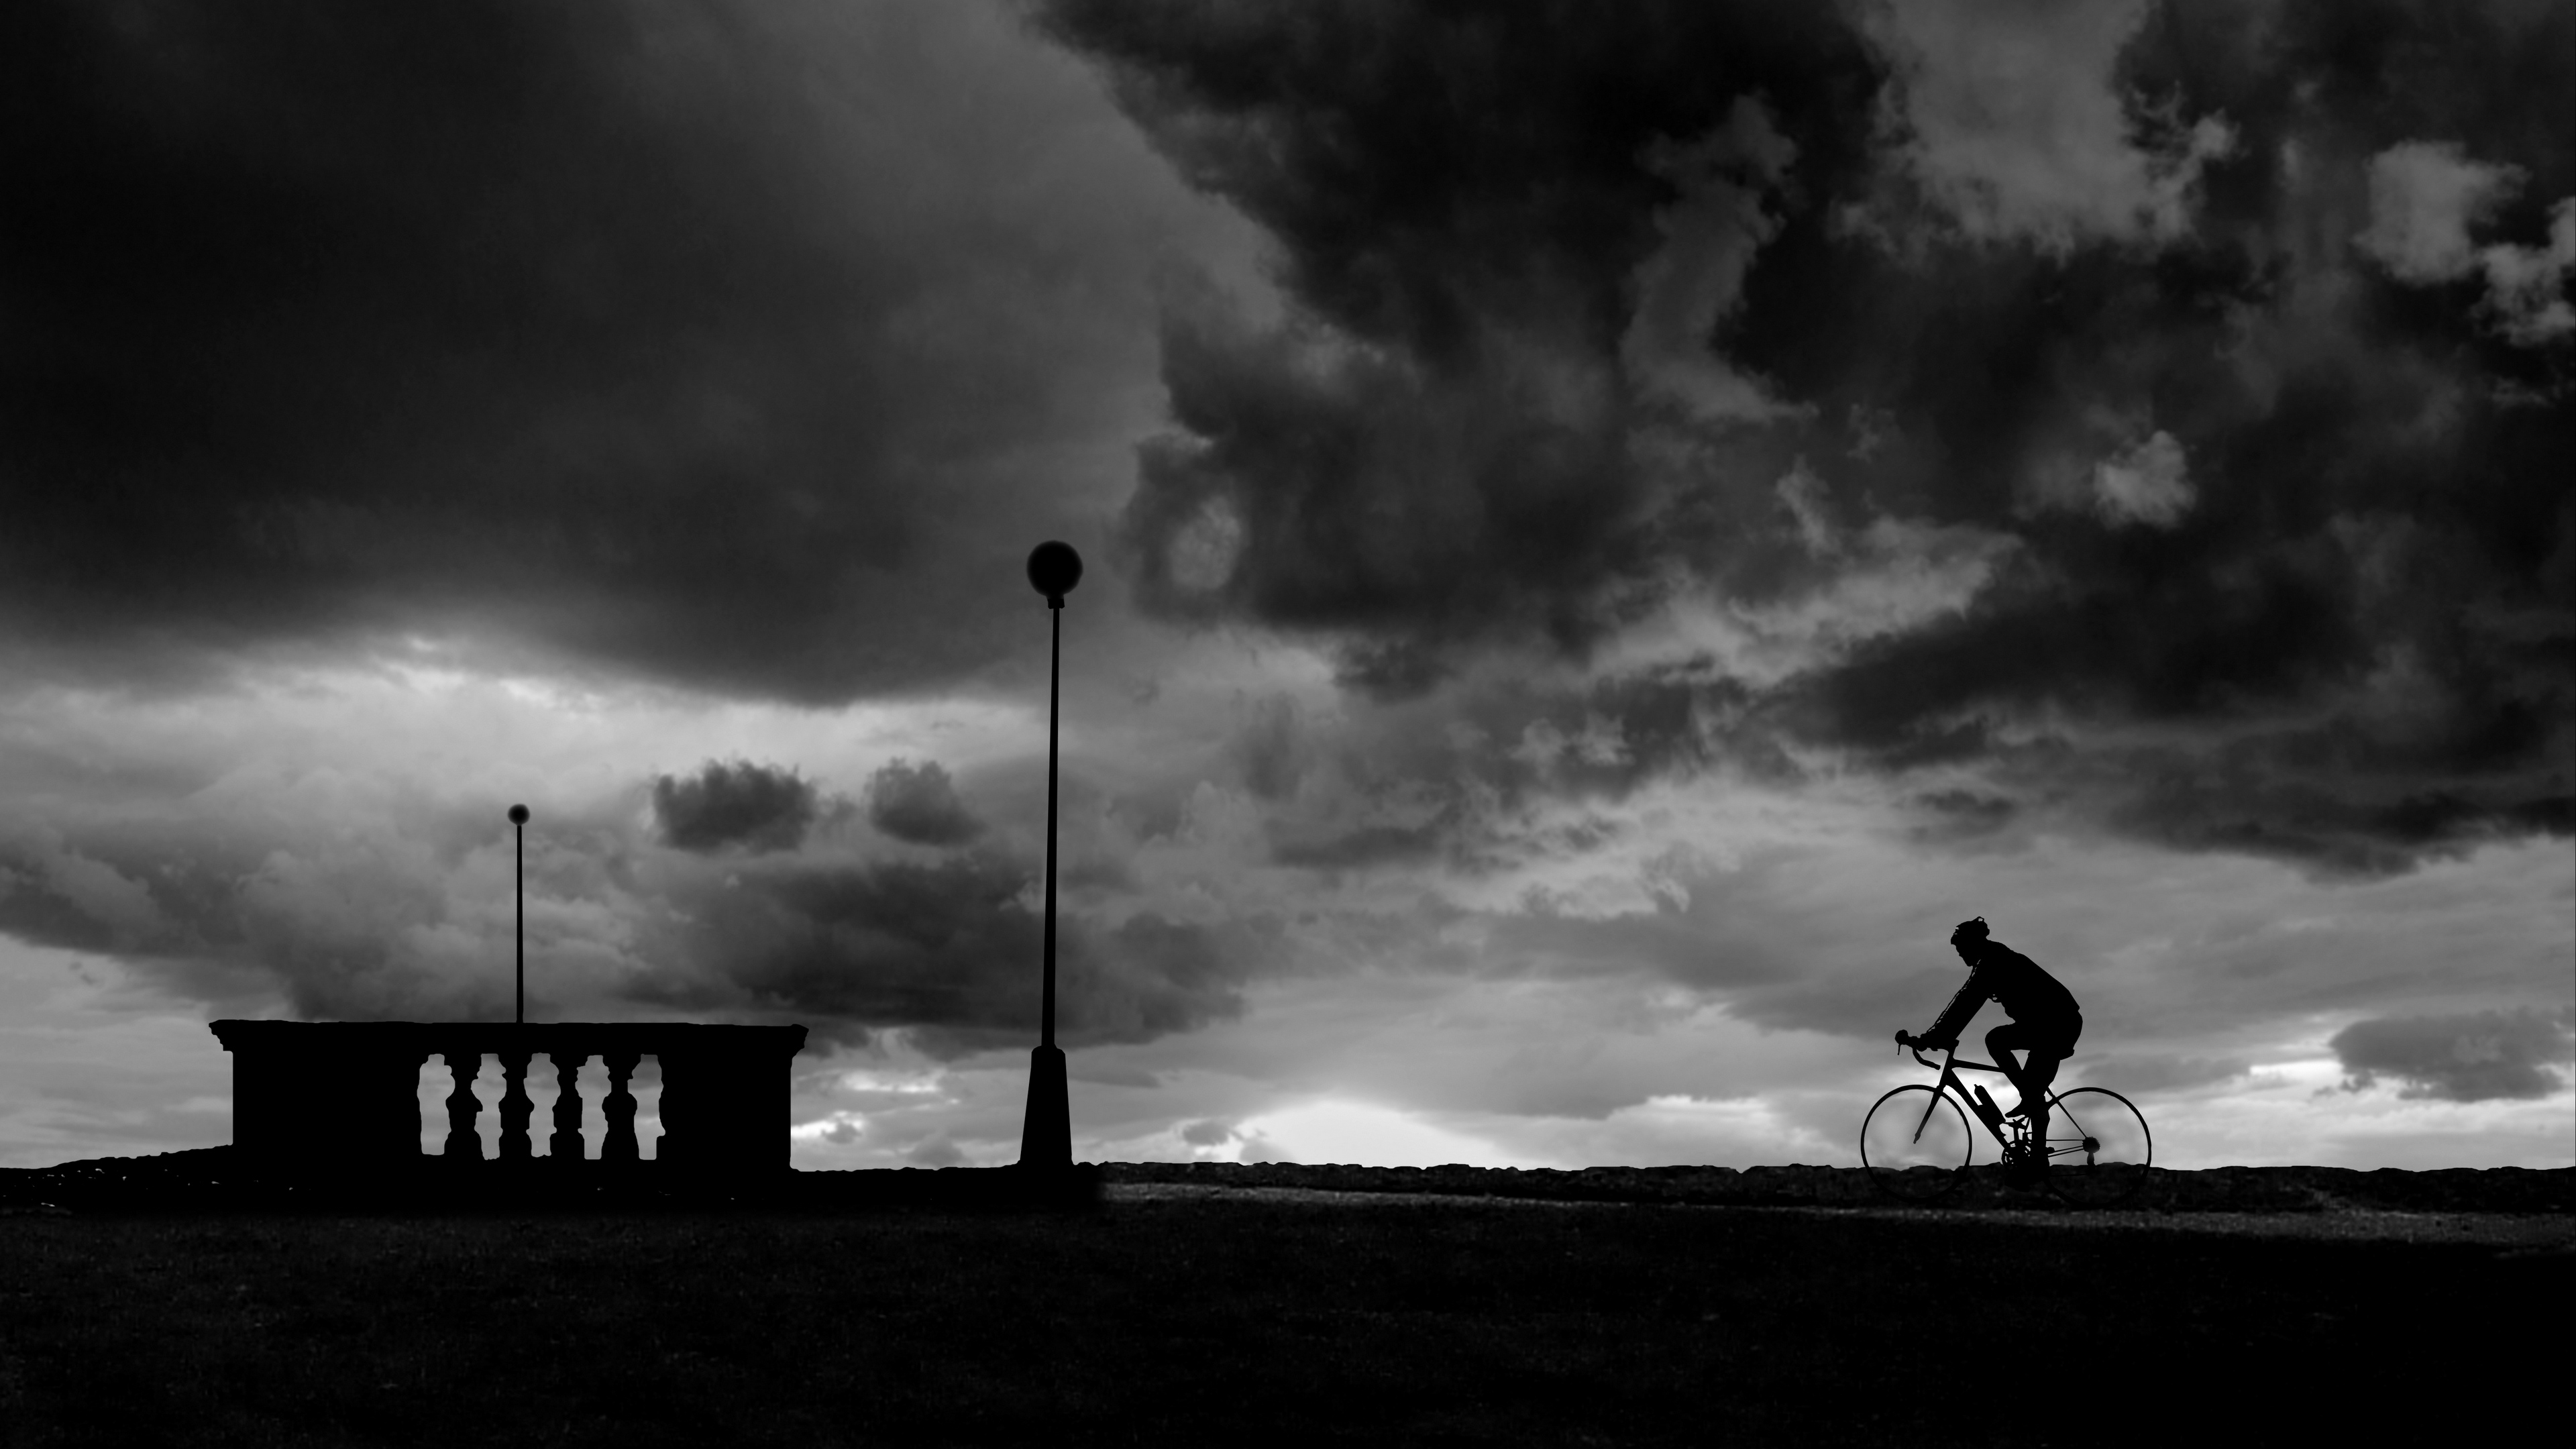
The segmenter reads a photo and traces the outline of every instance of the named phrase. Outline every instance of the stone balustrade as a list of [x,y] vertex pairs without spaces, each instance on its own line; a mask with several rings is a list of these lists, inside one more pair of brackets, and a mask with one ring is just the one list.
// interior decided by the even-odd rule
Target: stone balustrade
[[670,1023],[362,1023],[223,1020],[210,1026],[234,1063],[234,1144],[239,1153],[264,1169],[359,1175],[422,1165],[419,1068],[435,1055],[453,1076],[442,1160],[462,1164],[483,1158],[474,1084],[486,1054],[499,1060],[502,1079],[498,1156],[504,1162],[533,1160],[528,1072],[550,1066],[556,1076],[547,1162],[561,1172],[584,1164],[584,1104],[575,1086],[578,1069],[596,1057],[608,1072],[611,1087],[599,1105],[607,1129],[599,1161],[610,1165],[640,1161],[630,1081],[645,1056],[657,1060],[662,1080],[659,1173],[726,1177],[784,1172],[789,1165],[789,1062],[802,1048],[807,1028]]

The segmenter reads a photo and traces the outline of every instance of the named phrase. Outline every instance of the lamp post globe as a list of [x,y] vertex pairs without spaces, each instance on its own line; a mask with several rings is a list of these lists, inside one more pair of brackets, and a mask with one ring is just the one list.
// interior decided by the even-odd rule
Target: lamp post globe
[[1051,606],[1060,607],[1062,599],[1076,587],[1082,577],[1083,563],[1078,553],[1067,543],[1051,540],[1037,545],[1028,557],[1026,571],[1030,584],[1041,594],[1047,597]]

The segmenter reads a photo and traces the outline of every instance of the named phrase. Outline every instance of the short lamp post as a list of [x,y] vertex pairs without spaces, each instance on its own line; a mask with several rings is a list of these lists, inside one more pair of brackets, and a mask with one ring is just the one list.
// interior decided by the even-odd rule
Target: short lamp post
[[506,814],[514,829],[514,926],[515,948],[514,995],[514,1024],[524,1024],[524,826],[531,817],[525,804],[513,804]]
[[1065,543],[1050,540],[1037,546],[1028,557],[1026,572],[1031,585],[1047,599],[1051,615],[1050,693],[1046,865],[1043,932],[1042,1037],[1033,1053],[1019,1166],[1034,1169],[1070,1169],[1072,1161],[1065,1057],[1055,1040],[1057,983],[1056,964],[1056,866],[1058,715],[1060,686],[1061,621],[1064,598],[1079,582],[1083,566],[1077,551]]

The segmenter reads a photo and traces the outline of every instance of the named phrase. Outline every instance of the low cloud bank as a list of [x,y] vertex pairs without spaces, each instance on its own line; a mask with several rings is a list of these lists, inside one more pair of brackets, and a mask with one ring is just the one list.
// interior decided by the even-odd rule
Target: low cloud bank
[[2376,1086],[2382,1076],[2395,1080],[2399,1097],[2467,1102],[2501,1099],[2537,1099],[2564,1090],[2576,1048],[2576,1009],[2543,1014],[2526,1008],[2514,1011],[2442,1016],[2380,1018],[2358,1022],[2338,1033],[2330,1044],[2348,1075],[2344,1089],[2356,1091]]
[[[816,825],[833,817],[819,786],[786,767],[737,760],[641,781],[619,799],[542,809],[527,833],[525,877],[531,1006],[552,1013],[678,1010],[705,1016],[806,1021],[822,1039],[856,1043],[898,1028],[917,1049],[942,1057],[1035,1038],[1042,940],[1035,841],[979,829],[957,847],[918,827],[894,842]],[[498,1019],[510,1014],[513,845],[496,812],[429,802],[382,783],[371,797],[334,799],[329,823],[173,815],[0,832],[0,930],[36,945],[115,953],[144,978],[209,1004],[279,995],[304,1019]],[[1172,918],[1115,889],[1068,880],[1059,923],[1059,1033],[1068,1046],[1148,1040],[1241,1012],[1243,984],[1278,955],[1275,929],[1253,920],[1208,924]],[[936,762],[894,761],[876,775],[916,807],[929,783],[942,811],[897,821],[973,819],[952,781]],[[1080,820],[1067,827],[1069,858],[1085,861],[1098,848]]]

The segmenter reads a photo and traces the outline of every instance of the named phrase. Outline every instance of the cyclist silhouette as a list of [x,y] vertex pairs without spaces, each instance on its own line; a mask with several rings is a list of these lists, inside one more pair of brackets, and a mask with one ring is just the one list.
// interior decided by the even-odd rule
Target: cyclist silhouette
[[[1984,1041],[1996,1065],[2021,1093],[2021,1101],[2005,1116],[2028,1115],[2034,1141],[2045,1141],[2049,1114],[2046,1095],[2061,1062],[2070,1055],[2084,1025],[2078,1004],[2067,988],[2033,961],[1990,937],[1987,923],[1980,917],[1958,924],[1949,941],[1970,970],[1969,977],[1928,1030],[1918,1038],[1899,1030],[1897,1044],[1933,1050],[1954,1049],[1964,1028],[1988,999],[1996,1000],[2012,1020],[1989,1031]],[[2017,1067],[2011,1053],[2016,1048],[2026,1053],[2026,1061]],[[2029,1167],[2045,1167],[2044,1160],[2034,1160]]]

